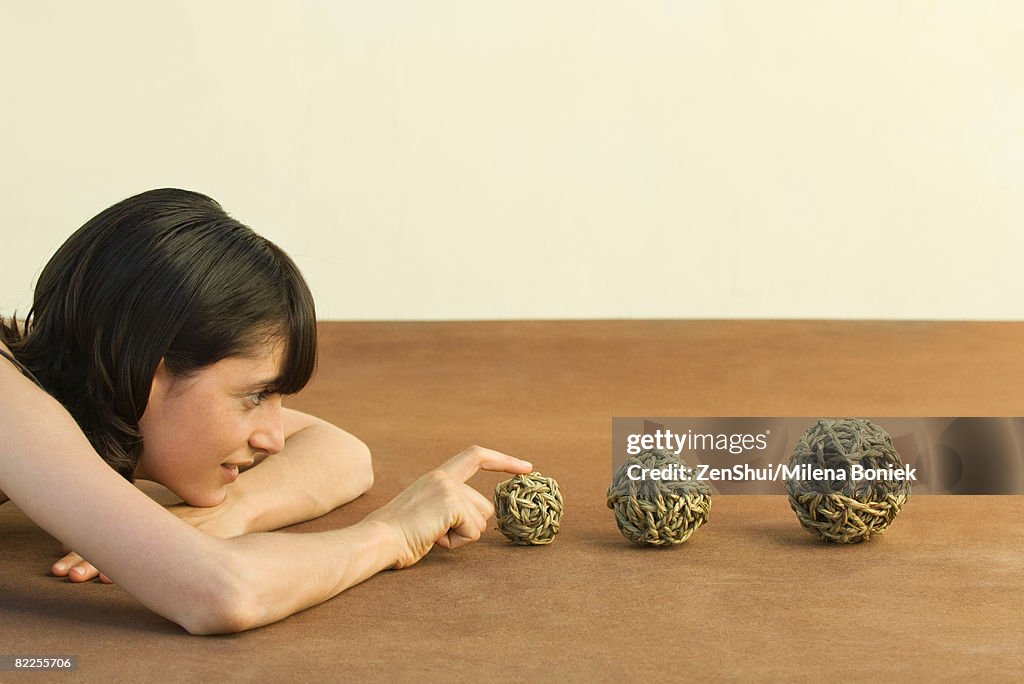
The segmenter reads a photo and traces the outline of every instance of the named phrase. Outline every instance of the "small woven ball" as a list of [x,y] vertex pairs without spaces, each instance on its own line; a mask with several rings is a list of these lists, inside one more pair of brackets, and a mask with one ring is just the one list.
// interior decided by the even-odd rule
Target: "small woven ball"
[[790,460],[790,467],[801,465],[844,472],[845,479],[815,479],[800,472],[800,476],[786,481],[790,504],[803,528],[821,540],[839,543],[855,543],[868,540],[872,535],[881,533],[890,525],[910,495],[910,482],[906,480],[884,479],[852,479],[852,465],[859,464],[866,469],[901,469],[903,464],[893,445],[891,437],[883,428],[867,420],[856,419],[822,420],[801,435]]
[[551,543],[559,530],[563,511],[563,500],[556,481],[537,472],[519,475],[498,484],[495,489],[494,498],[497,522],[500,530],[513,543],[521,545],[539,545]]
[[[711,503],[711,490],[704,482],[686,478],[690,468],[680,457],[669,451],[659,450],[646,450],[635,456],[630,456],[614,474],[608,492],[607,506],[614,511],[619,531],[633,543],[663,546],[679,544],[687,540],[708,519]],[[630,479],[629,474],[630,466],[638,465],[634,475],[645,469],[681,473],[678,479]]]

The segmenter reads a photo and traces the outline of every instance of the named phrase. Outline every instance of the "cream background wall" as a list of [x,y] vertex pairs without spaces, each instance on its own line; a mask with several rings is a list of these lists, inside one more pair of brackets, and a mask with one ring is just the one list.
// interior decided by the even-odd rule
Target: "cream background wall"
[[34,276],[57,246],[85,220],[122,197],[156,186],[198,189],[290,252],[308,277],[323,319],[420,319],[744,317],[967,319],[1024,319],[1024,4],[1012,2],[327,2],[12,2],[0,4],[0,61],[2,68],[0,202],[0,312],[26,309]]

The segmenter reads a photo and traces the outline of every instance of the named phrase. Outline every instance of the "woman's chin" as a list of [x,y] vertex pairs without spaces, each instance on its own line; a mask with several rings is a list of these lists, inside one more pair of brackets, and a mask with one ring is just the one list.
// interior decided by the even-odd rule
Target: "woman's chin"
[[224,502],[227,495],[226,486],[221,486],[216,489],[203,492],[190,492],[186,495],[178,494],[183,500],[185,504],[195,507],[212,507],[217,506]]

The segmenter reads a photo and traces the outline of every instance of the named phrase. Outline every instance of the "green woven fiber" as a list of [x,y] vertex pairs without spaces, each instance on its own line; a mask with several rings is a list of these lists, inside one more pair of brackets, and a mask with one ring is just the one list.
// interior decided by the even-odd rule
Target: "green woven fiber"
[[609,487],[607,504],[614,512],[619,531],[633,543],[663,546],[679,544],[685,541],[708,520],[711,503],[711,490],[705,483],[694,480],[631,480],[627,471],[632,464],[645,469],[663,469],[674,464],[685,470],[690,470],[680,457],[669,451],[652,449],[628,458],[616,472]]
[[537,472],[522,475],[518,475],[497,485],[494,493],[495,511],[499,529],[513,543],[521,545],[541,545],[551,543],[559,531],[563,510],[563,500],[556,481]]
[[819,481],[792,478],[786,481],[790,504],[803,528],[821,540],[838,543],[855,543],[868,540],[872,535],[881,533],[891,524],[910,495],[911,483],[905,480],[866,480],[854,481],[850,478],[851,466],[858,463],[868,469],[902,468],[903,464],[893,445],[891,437],[883,428],[867,420],[847,418],[837,420],[821,419],[801,436],[790,460],[790,466],[806,464],[816,468],[830,468],[846,472],[846,480]]

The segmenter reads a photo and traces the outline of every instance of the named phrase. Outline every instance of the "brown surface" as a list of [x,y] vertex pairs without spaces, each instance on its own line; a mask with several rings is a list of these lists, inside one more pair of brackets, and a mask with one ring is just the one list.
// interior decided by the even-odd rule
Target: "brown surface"
[[[691,678],[809,681],[829,677],[1004,680],[1024,673],[1024,497],[914,496],[889,531],[866,544],[846,547],[820,545],[801,530],[784,496],[715,496],[709,523],[680,548],[638,549],[621,538],[603,500],[610,476],[611,417],[635,415],[808,415],[969,416],[1024,415],[1024,323],[660,321],[644,322],[325,323],[319,376],[291,405],[326,417],[362,437],[374,451],[377,482],[368,496],[295,530],[309,531],[353,523],[435,464],[474,442],[525,457],[559,482],[567,505],[562,534],[549,547],[512,547],[493,529],[477,544],[451,553],[437,549],[410,570],[380,574],[329,602],[257,631],[222,637],[194,637],[141,607],[116,585],[75,585],[46,575],[57,545],[9,505],[0,508],[0,654],[80,655],[78,681],[197,681],[216,676],[241,680],[418,678],[473,681],[485,677],[630,679]],[[500,476],[482,473],[471,481],[488,494]],[[30,675],[0,673],[0,681],[21,681]]]

